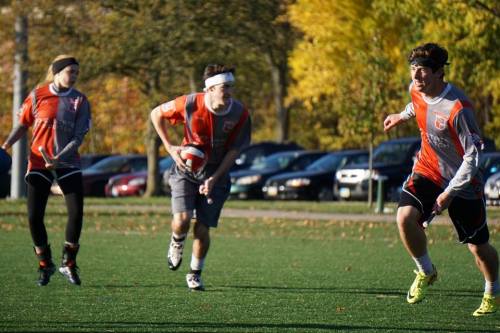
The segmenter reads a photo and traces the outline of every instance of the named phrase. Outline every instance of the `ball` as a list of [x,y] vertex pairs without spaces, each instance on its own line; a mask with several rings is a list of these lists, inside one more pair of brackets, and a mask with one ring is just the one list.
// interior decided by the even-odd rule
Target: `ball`
[[187,167],[187,171],[195,175],[200,173],[204,168],[208,160],[207,156],[202,149],[198,146],[191,145],[187,145],[182,148],[180,155]]

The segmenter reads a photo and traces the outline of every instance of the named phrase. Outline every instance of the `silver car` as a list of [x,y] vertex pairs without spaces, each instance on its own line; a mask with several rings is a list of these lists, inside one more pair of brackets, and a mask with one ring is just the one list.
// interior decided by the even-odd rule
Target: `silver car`
[[500,205],[500,172],[497,172],[488,178],[485,184],[484,192],[485,196],[486,202],[489,205]]

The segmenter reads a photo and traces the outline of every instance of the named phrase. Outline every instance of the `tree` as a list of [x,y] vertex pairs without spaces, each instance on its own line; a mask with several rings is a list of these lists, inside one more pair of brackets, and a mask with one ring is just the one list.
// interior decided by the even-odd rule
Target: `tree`
[[[299,1],[290,7],[290,16],[293,24],[303,31],[305,36],[293,52],[291,58],[292,75],[297,83],[291,88],[291,98],[300,102],[312,117],[316,118],[321,132],[327,132],[319,145],[323,148],[358,147],[379,141],[382,136],[381,120],[388,110],[393,112],[404,105],[401,101],[402,79],[400,67],[401,57],[405,44],[400,37],[411,32],[401,27],[403,18],[394,8],[388,7],[381,1],[360,0],[356,1],[333,1],[327,2],[313,0],[311,1]],[[325,102],[331,107],[326,111],[322,106]]]
[[[497,134],[500,130],[500,55],[498,51],[500,47],[500,10],[498,1],[490,0],[477,1],[467,0],[457,1],[443,0],[438,2],[431,2],[425,10],[428,18],[423,29],[422,41],[435,41],[446,47],[449,51],[450,65],[446,70],[448,79],[466,92],[473,102],[478,120],[486,135],[496,140],[496,144],[500,146],[500,138]],[[419,15],[424,15],[424,9],[419,7]]]

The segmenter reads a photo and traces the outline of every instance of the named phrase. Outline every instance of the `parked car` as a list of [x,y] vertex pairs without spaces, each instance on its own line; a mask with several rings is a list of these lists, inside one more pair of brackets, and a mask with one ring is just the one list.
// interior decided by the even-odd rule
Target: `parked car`
[[[110,178],[105,187],[105,195],[109,197],[136,196],[142,196],[146,190],[147,180],[147,171],[138,171],[140,172],[135,172],[123,174],[119,174]],[[173,160],[169,155],[159,161],[159,174],[161,175],[172,166]]]
[[105,186],[109,179],[113,176],[120,174],[142,171],[147,170],[147,157],[143,155],[118,155],[105,158],[88,168],[82,171],[84,194],[86,196],[105,196]]
[[10,195],[11,175],[10,170],[9,172],[3,173],[0,174],[0,198],[4,198]]
[[286,172],[303,170],[309,165],[319,158],[325,155],[325,152],[315,151],[300,150],[296,151],[279,152],[268,156],[258,163],[253,165],[248,169],[231,172],[231,185],[230,196],[242,199],[256,198],[263,198],[262,188],[268,178],[282,172]]
[[500,172],[497,172],[489,177],[485,184],[484,192],[485,196],[486,203],[489,205],[496,205],[494,206],[500,205]]
[[484,180],[487,181],[488,178],[499,171],[500,171],[500,152],[487,152],[483,154],[483,157],[481,161],[481,166],[483,173]]
[[[411,172],[414,161],[414,157],[420,148],[420,138],[413,137],[386,141],[382,143],[374,150],[373,157],[373,162],[372,179],[376,180],[383,176],[384,182],[384,192],[385,198],[395,201],[399,199],[399,189],[404,180]],[[334,192],[341,200],[364,200],[368,198],[369,180],[370,174],[368,161],[367,163],[353,164],[349,165],[337,171],[336,176],[336,182],[334,186]],[[377,187],[376,181],[374,182],[373,191],[374,195]]]
[[329,201],[334,199],[333,187],[334,183],[336,170],[350,163],[362,163],[368,161],[368,152],[360,150],[346,150],[348,151],[333,152],[323,156],[301,171],[281,173],[269,178],[262,189],[265,198],[270,199],[301,199],[310,200]]
[[260,163],[265,157],[278,152],[296,150],[302,150],[303,148],[295,143],[281,143],[269,141],[266,141],[258,143],[252,144],[242,150],[239,156],[236,160],[234,165],[231,170],[231,172],[250,168],[252,165]]
[[98,162],[103,159],[113,155],[107,154],[83,154],[80,156],[80,160],[81,168],[82,170],[87,168]]
[[0,150],[0,198],[2,198],[8,196],[10,192],[10,174],[11,164],[12,160],[9,154],[3,150]]

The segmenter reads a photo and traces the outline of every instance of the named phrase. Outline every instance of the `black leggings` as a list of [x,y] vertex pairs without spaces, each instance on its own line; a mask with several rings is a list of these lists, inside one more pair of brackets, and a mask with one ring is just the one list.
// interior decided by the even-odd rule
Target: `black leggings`
[[[48,243],[48,238],[44,222],[45,211],[53,178],[52,174],[47,170],[36,169],[30,171],[26,176],[27,189],[28,201],[27,199],[29,225],[32,238],[35,246],[40,247],[45,247]],[[59,186],[63,192],[67,208],[68,216],[65,235],[66,241],[74,244],[78,244],[82,228],[83,220],[83,191],[82,174],[79,169],[65,169],[56,169]]]

